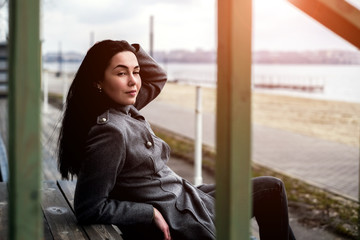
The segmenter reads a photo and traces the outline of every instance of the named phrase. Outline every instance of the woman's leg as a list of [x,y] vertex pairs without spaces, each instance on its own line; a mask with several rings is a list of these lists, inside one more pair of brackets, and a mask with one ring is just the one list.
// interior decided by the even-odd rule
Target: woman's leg
[[285,189],[284,185],[282,181],[276,178],[272,177],[259,177],[252,179],[253,189],[253,215],[256,219],[258,223],[260,232],[260,236],[261,240],[271,240],[275,239],[280,240],[295,239],[295,238],[289,225],[288,211],[287,198]]
[[[253,216],[255,216],[260,228],[260,234],[261,240],[268,240],[266,239],[275,240],[273,239],[280,240],[284,239],[295,240],[294,235],[289,225],[287,200],[286,193],[283,182],[277,178],[271,177],[260,177],[252,179],[253,189]],[[215,185],[211,184],[198,186],[199,189],[215,198]]]

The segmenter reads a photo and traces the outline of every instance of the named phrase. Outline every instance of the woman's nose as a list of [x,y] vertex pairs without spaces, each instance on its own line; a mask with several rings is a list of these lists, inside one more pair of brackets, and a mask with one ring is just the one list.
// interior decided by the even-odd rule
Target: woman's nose
[[129,76],[128,85],[131,86],[135,85],[137,80],[133,74],[130,74]]

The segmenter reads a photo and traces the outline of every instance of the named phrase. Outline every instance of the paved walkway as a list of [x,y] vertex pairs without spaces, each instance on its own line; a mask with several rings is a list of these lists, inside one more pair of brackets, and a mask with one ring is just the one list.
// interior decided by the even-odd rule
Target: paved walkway
[[[359,149],[347,145],[306,136],[268,127],[257,125],[253,125],[253,152],[253,161],[302,180],[317,186],[356,200],[358,199],[359,165]],[[158,101],[154,101],[142,110],[142,113],[149,122],[190,138],[194,138],[194,134],[195,112],[188,109]],[[203,117],[203,140],[204,144],[215,147],[215,115],[206,113]]]

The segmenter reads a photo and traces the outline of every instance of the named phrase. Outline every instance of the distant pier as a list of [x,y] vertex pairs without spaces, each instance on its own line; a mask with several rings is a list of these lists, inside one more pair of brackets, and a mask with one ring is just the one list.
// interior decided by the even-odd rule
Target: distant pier
[[300,76],[278,76],[258,75],[253,76],[253,88],[258,89],[283,89],[296,91],[303,92],[307,92],[311,93],[315,92],[319,93],[324,91],[324,78],[320,77]]

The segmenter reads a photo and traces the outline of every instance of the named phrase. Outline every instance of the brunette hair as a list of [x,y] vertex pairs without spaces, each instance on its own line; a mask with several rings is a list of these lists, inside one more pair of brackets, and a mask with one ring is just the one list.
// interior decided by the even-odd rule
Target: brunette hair
[[81,166],[86,138],[88,132],[91,126],[96,123],[96,118],[110,107],[112,102],[105,94],[100,92],[97,88],[97,83],[103,81],[104,77],[104,73],[112,57],[119,52],[128,51],[135,53],[135,48],[125,41],[119,41],[105,40],[97,43],[89,49],[78,70],[68,92],[65,105],[65,109],[62,120],[62,125],[60,131],[58,142],[58,168],[61,174],[62,178],[67,179],[78,174]]

